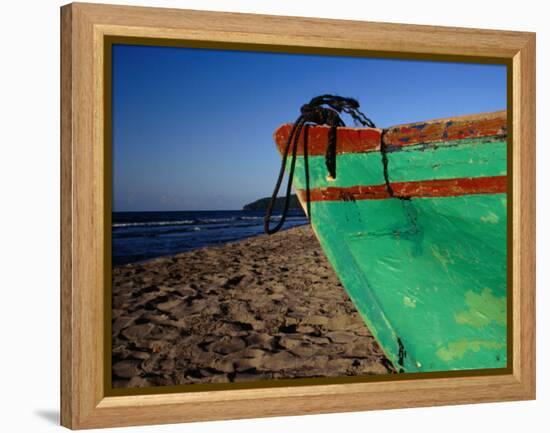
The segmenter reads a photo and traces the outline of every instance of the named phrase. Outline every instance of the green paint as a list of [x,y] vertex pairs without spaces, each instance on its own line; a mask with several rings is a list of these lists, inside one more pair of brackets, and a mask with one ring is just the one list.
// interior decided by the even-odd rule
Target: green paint
[[465,298],[465,302],[468,307],[468,310],[456,314],[455,319],[459,324],[468,324],[475,327],[482,327],[494,322],[502,326],[506,326],[506,297],[497,297],[493,295],[491,289],[486,288],[480,293],[470,291],[466,292]]
[[[465,140],[449,145],[433,147],[412,146],[404,150],[388,153],[388,168],[392,182],[412,181],[428,179],[443,179],[463,177],[497,176],[506,174],[506,150],[505,141],[496,141],[484,138]],[[347,187],[357,185],[375,185],[384,183],[382,167],[382,161],[380,152],[369,152],[365,153],[352,153],[339,155],[337,159],[337,174],[336,179],[328,180],[324,156],[308,156],[308,163],[310,174],[310,184],[316,188],[331,187]],[[296,186],[301,189],[305,189],[304,162],[303,157],[298,157],[296,163]]]
[[490,211],[486,214],[488,215],[483,216],[480,218],[482,222],[484,222],[494,224],[498,224],[499,220],[498,216],[494,213]]
[[[324,156],[316,156],[308,157],[308,161],[310,177],[310,185],[314,185],[317,187],[344,187],[362,184],[367,185],[384,183],[381,156],[379,152],[369,152],[367,153],[345,154],[337,156],[337,174],[336,179],[328,180],[327,175],[327,170]],[[304,162],[303,157],[298,157],[296,163],[296,175],[295,179],[297,188],[305,189]],[[290,162],[287,162],[287,169],[288,169]]]
[[408,296],[404,296],[403,301],[404,305],[410,308],[416,308],[416,299],[412,298],[411,298]]
[[449,343],[447,347],[440,348],[436,353],[439,358],[446,362],[450,362],[459,359],[463,359],[465,355],[468,351],[479,352],[483,349],[497,351],[503,348],[503,344],[491,341],[475,340],[471,341],[465,340],[454,342]]
[[[347,202],[312,202],[313,224],[330,259],[347,291],[370,328],[379,331],[377,338],[394,363],[398,358],[397,335],[402,339],[408,354],[404,367],[405,371],[438,371],[456,369],[502,367],[506,365],[506,352],[504,348],[497,354],[481,349],[474,360],[458,358],[446,361],[435,355],[438,350],[452,341],[491,340],[505,347],[506,337],[505,323],[496,318],[506,294],[506,209],[499,205],[504,194],[497,194],[409,200],[403,201],[394,199]],[[490,318],[485,326],[481,327],[455,319],[467,317],[464,312]],[[487,214],[487,209],[492,209],[503,224],[480,224],[480,216]],[[373,309],[380,310],[386,316],[382,324],[371,314]],[[364,302],[367,298],[372,300],[367,307]],[[498,308],[493,304],[498,297]]]
[[[435,198],[417,198],[406,201],[395,199],[347,201],[321,201],[312,203],[312,223],[327,256],[356,307],[387,355],[398,368],[408,372],[506,367],[507,363],[506,332],[507,201],[505,193]],[[417,147],[391,154],[389,170],[391,181],[399,181],[501,175],[506,173],[506,140],[479,139],[443,144],[436,149]],[[339,155],[337,161],[337,178],[329,183],[323,157],[310,157],[311,188],[379,184],[383,184],[382,163],[378,152]],[[296,170],[296,186],[304,189],[303,164]],[[399,365],[398,337],[402,342],[406,351],[403,365]]]
[[478,139],[474,140],[462,140],[460,145],[431,148],[420,150],[416,147],[399,152],[389,153],[389,167],[392,181],[412,181],[428,179],[439,179],[461,177],[497,176],[506,174],[506,147],[503,141],[484,141]]

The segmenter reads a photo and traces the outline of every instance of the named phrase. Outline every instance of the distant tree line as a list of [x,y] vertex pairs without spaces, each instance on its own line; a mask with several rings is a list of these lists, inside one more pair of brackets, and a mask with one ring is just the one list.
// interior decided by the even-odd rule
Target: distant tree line
[[[270,197],[266,197],[257,200],[244,206],[242,210],[251,211],[264,211],[266,210],[270,200]],[[289,206],[289,210],[302,210],[302,208],[297,197],[294,193],[290,198]],[[283,209],[285,197],[278,197],[275,203],[274,210],[276,212],[281,212]]]

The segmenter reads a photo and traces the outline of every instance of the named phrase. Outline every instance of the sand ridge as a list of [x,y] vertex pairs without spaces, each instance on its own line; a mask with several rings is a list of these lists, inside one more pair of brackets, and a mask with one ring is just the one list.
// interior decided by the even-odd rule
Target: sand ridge
[[383,374],[394,373],[392,367],[350,300],[324,255],[310,227],[304,226],[287,230],[268,237],[264,235],[236,242],[142,262],[113,268],[113,311],[112,324],[113,346],[112,370],[114,387],[135,387],[206,383],[240,382],[257,380]]

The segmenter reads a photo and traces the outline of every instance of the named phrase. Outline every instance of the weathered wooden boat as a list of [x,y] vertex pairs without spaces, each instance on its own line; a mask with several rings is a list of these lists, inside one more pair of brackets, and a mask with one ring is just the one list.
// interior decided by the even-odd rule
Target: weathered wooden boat
[[[325,156],[330,128],[326,126],[312,126],[304,129],[298,139],[294,187],[305,210],[309,207],[312,226],[329,260],[354,304],[389,358],[400,372],[424,372],[507,367],[507,120],[505,111],[395,126],[387,129],[338,127],[337,131],[336,165],[339,169],[336,179],[326,175]],[[285,148],[293,125],[287,123],[276,130],[274,137],[280,151]],[[304,159],[304,141],[307,154]]]

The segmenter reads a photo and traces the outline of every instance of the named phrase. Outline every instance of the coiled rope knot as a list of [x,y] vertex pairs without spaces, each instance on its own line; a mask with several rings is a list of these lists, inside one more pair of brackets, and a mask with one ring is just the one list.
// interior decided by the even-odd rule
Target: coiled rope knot
[[[310,102],[301,107],[301,113],[293,125],[291,130],[283,153],[281,166],[276,184],[264,218],[264,231],[268,234],[273,234],[280,230],[285,222],[288,210],[295,167],[298,143],[303,129],[304,129],[304,159],[306,190],[307,216],[311,219],[310,204],[309,173],[307,141],[309,124],[330,126],[327,147],[325,155],[325,160],[328,173],[332,179],[336,179],[337,128],[345,125],[339,114],[345,113],[351,116],[355,124],[366,127],[375,128],[375,124],[359,110],[359,103],[356,99],[332,95],[322,95],[313,98]],[[292,146],[292,158],[288,176],[288,180],[284,205],[280,220],[274,228],[270,227],[273,210],[284,175],[289,151]]]

